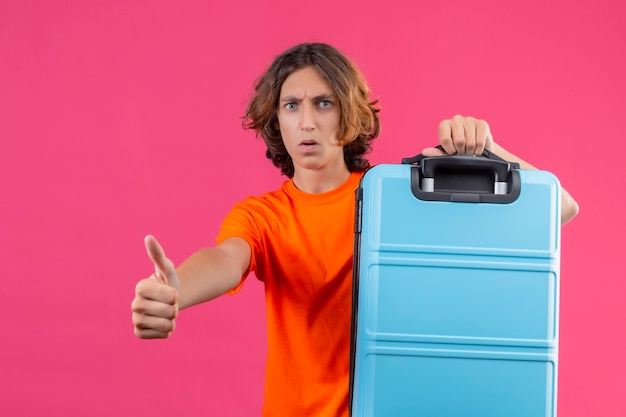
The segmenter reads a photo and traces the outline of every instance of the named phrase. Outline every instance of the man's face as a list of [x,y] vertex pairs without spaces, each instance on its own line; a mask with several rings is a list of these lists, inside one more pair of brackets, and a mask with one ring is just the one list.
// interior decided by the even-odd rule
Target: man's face
[[340,110],[336,95],[328,82],[323,78],[315,67],[306,67],[293,72],[287,77],[281,88],[278,112],[277,113],[280,131],[286,148],[294,163],[295,175],[301,170],[325,170],[329,172],[337,172],[337,168],[345,167],[343,156],[343,146],[339,144],[338,137],[340,121]]

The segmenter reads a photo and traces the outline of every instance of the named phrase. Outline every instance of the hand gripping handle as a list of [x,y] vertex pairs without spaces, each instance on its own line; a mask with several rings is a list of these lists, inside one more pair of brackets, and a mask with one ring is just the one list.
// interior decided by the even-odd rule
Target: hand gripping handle
[[509,203],[518,198],[520,191],[519,164],[508,162],[490,152],[485,150],[481,156],[467,155],[451,155],[432,157],[425,157],[421,154],[408,158],[403,158],[402,163],[414,165],[411,171],[411,186],[413,194],[420,199],[430,201]]

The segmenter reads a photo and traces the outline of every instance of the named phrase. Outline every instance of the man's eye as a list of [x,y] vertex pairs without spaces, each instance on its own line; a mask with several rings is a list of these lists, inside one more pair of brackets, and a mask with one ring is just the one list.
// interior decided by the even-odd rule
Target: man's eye
[[333,104],[328,100],[322,100],[319,104],[319,106],[323,108],[327,108],[331,106]]
[[288,110],[292,110],[296,108],[296,104],[294,103],[288,103],[283,107]]

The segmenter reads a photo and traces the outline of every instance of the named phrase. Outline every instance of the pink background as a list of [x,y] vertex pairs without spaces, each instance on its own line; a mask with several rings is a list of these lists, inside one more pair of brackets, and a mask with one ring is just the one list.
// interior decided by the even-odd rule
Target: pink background
[[203,245],[212,245],[222,217],[237,200],[277,187],[283,178],[265,157],[263,143],[239,125],[254,80],[277,54],[293,44],[312,40],[332,43],[357,62],[382,106],[382,133],[371,159],[374,163],[398,161],[436,143],[438,121],[458,113],[488,119],[496,140],[509,150],[556,174],[581,205],[581,215],[563,229],[559,406],[560,416],[626,416],[625,375],[626,370],[624,242],[623,159],[626,82],[626,8],[620,0],[550,1],[321,1],[309,3],[286,1],[63,1],[1,0],[0,5],[0,306],[0,414],[14,416],[208,415],[206,416],[259,416],[266,348],[262,286],[252,278],[240,294],[184,311],[171,340],[143,341],[134,338],[129,309],[136,281],[152,272],[143,245],[144,234],[155,234],[176,263]]

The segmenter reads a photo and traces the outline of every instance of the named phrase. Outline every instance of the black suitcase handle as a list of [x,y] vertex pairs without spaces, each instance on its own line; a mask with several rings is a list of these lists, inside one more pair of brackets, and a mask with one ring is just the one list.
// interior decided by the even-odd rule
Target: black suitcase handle
[[506,161],[493,153],[485,150],[481,156],[467,155],[451,155],[431,157],[426,157],[422,154],[409,158],[403,158],[401,163],[413,165],[411,169],[411,188],[413,193],[418,199],[430,201],[476,202],[495,203],[510,203],[518,198],[521,190],[518,163]]

